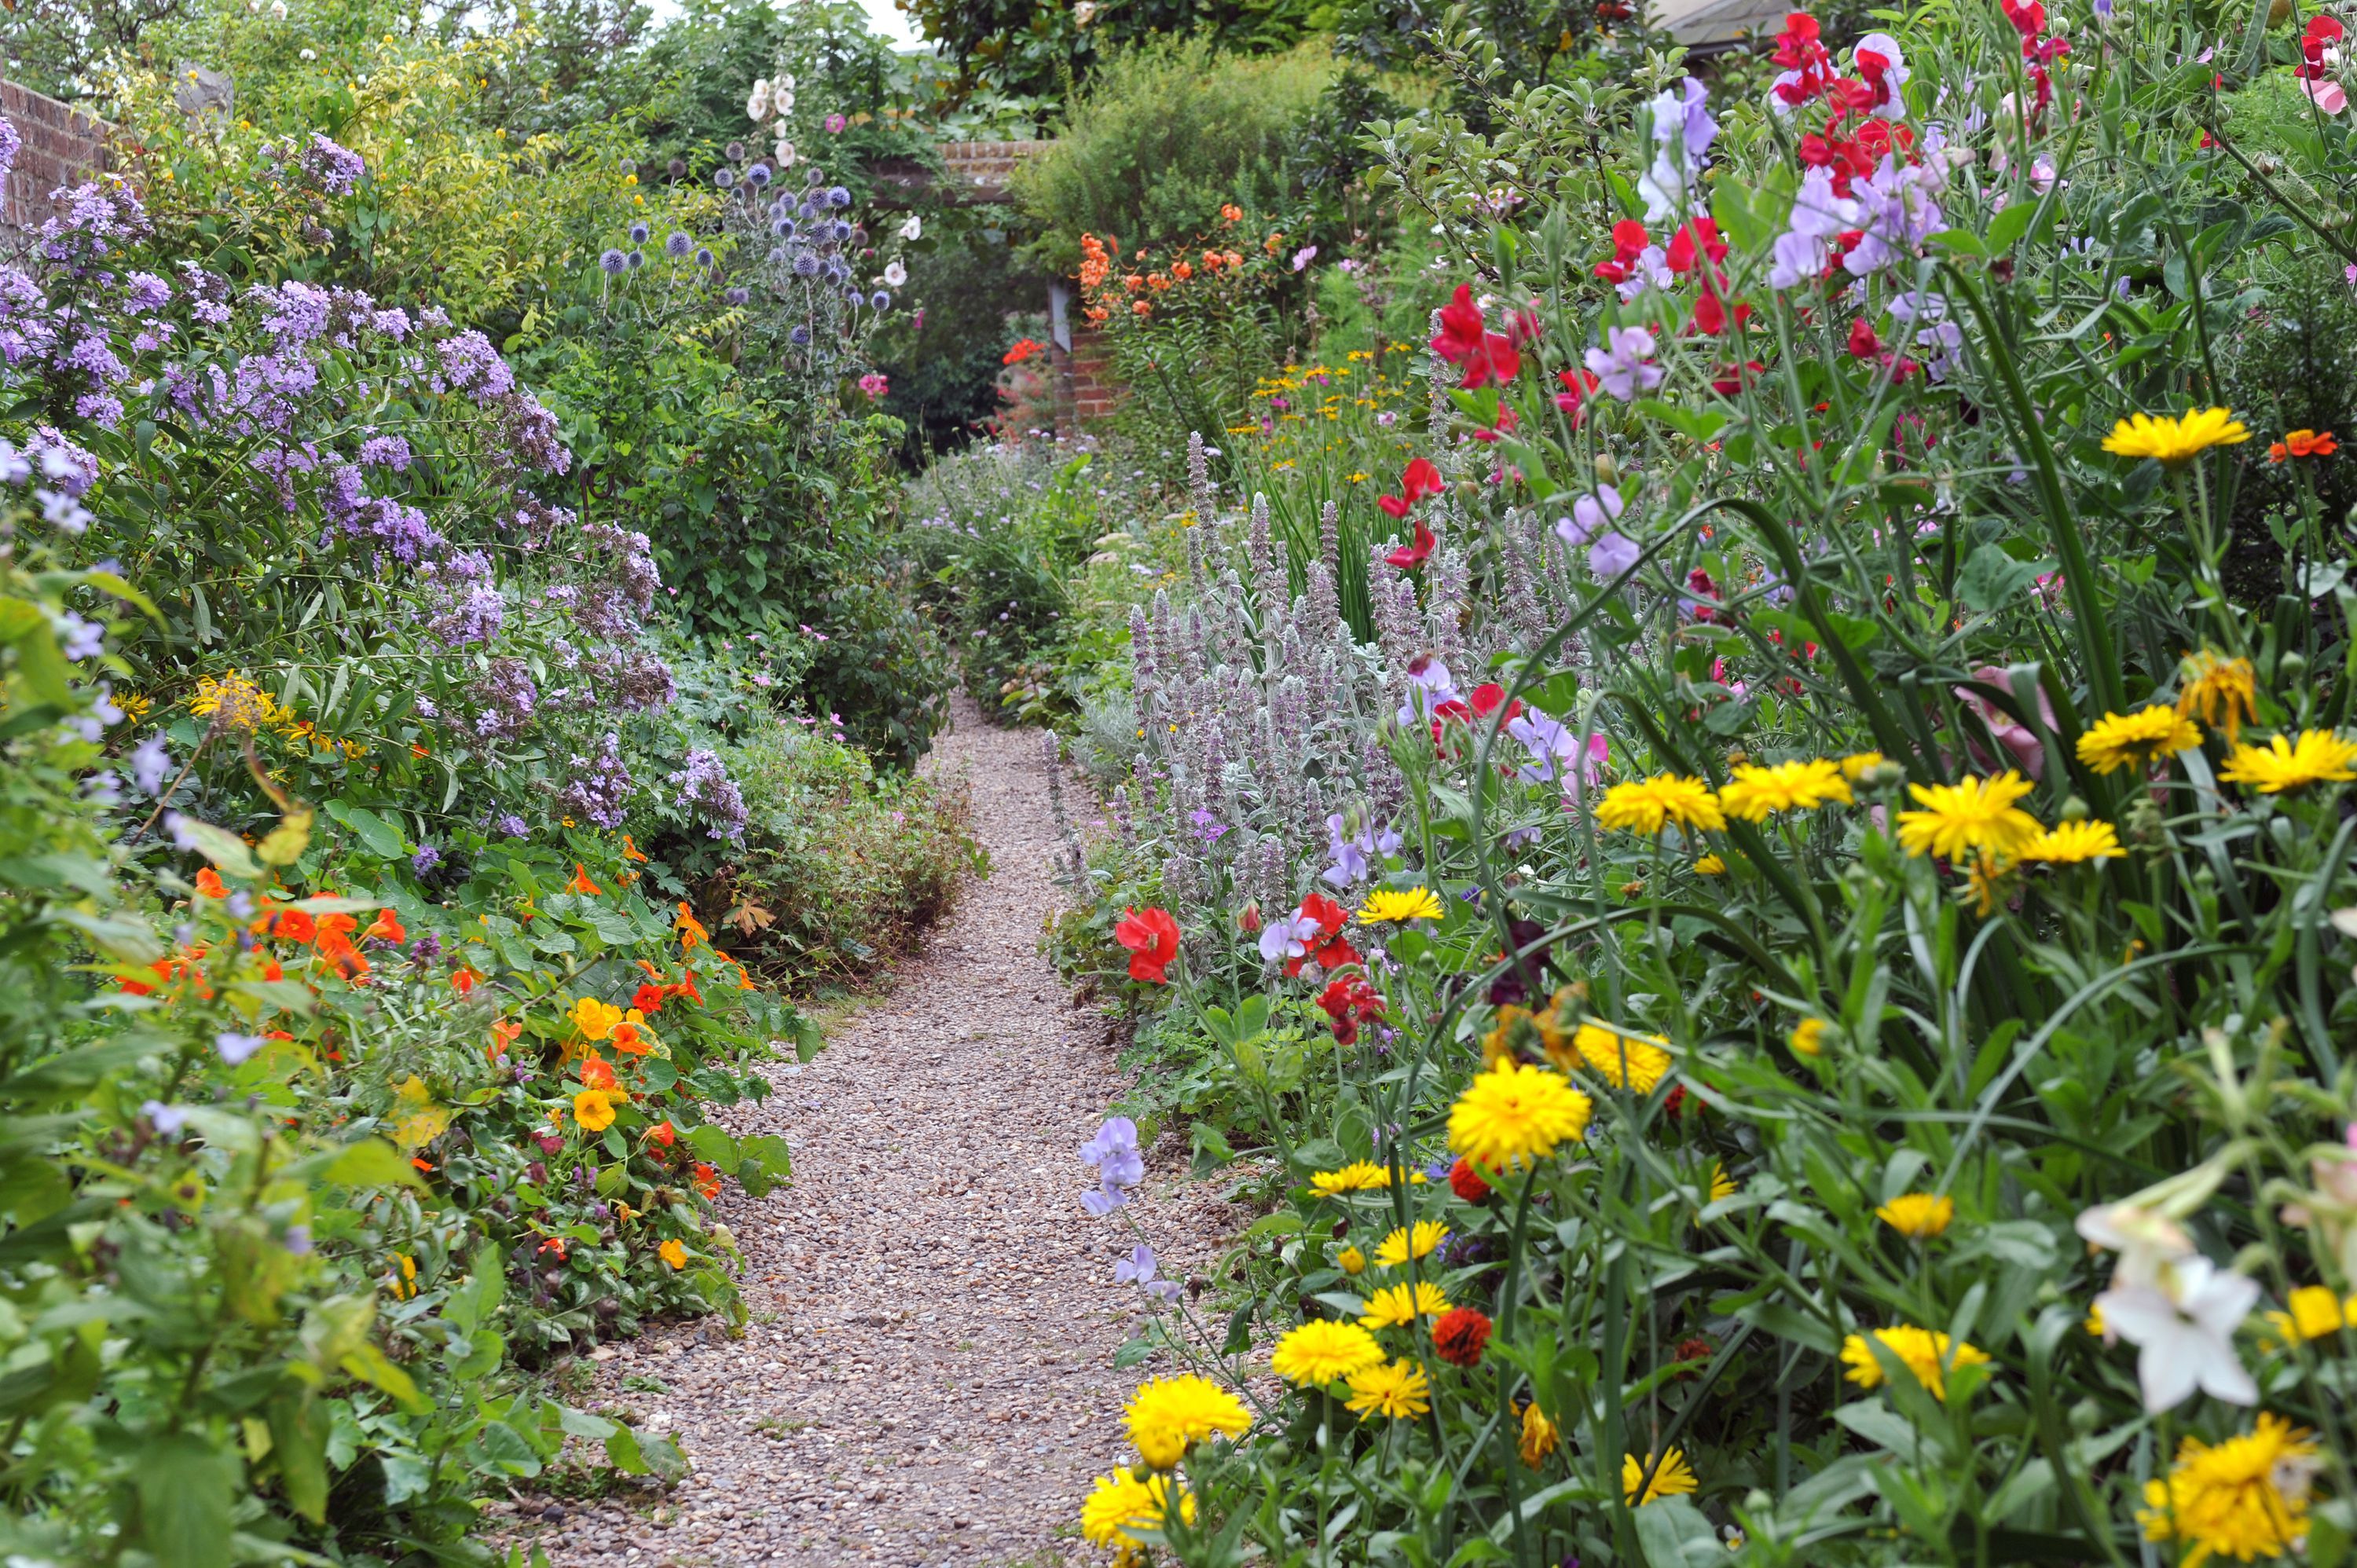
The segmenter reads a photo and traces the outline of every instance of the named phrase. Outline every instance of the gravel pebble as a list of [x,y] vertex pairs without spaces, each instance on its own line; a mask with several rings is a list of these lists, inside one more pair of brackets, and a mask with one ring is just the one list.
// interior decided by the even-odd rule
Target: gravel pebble
[[[1077,1202],[1090,1175],[1075,1155],[1124,1087],[1106,1021],[1073,1003],[1037,948],[1043,916],[1058,901],[1045,759],[1037,732],[993,729],[963,698],[924,770],[966,785],[993,869],[878,1001],[846,1023],[811,1065],[771,1067],[776,1096],[732,1119],[737,1132],[778,1132],[791,1142],[796,1180],[757,1201],[732,1188],[720,1211],[745,1250],[742,1286],[753,1320],[740,1341],[711,1323],[673,1324],[597,1353],[594,1402],[615,1405],[675,1434],[694,1471],[662,1504],[628,1512],[615,1501],[572,1507],[511,1537],[543,1546],[554,1564],[1021,1564],[1028,1568],[1096,1560],[1073,1524],[1092,1477],[1127,1460],[1120,1406],[1152,1365],[1115,1371],[1112,1357],[1145,1319],[1141,1294],[1111,1273],[1137,1239],[1121,1219],[1091,1219]],[[1243,1217],[1203,1185],[1189,1184],[1166,1136],[1133,1213],[1175,1277],[1200,1270]]]

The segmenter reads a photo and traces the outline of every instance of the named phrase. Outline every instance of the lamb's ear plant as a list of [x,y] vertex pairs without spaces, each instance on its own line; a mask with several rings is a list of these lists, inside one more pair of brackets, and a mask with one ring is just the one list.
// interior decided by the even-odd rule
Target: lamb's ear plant
[[[1858,1563],[2345,1558],[2352,1434],[2336,1401],[2357,1294],[2348,1048],[2352,888],[2347,542],[2314,504],[2352,401],[2295,423],[2243,343],[2308,304],[2282,292],[2319,243],[2246,145],[2180,154],[2250,96],[2339,93],[2338,57],[2237,31],[2251,76],[2219,104],[2170,83],[2186,19],[2121,9],[2062,37],[2039,6],[1935,12],[1832,53],[1806,16],[1782,29],[1769,102],[1726,104],[1671,72],[1580,173],[1533,183],[1502,149],[1574,111],[1553,89],[1530,91],[1484,144],[1431,123],[1380,139],[1405,189],[1463,223],[1465,266],[1436,289],[1433,414],[1371,547],[1371,639],[1304,683],[1325,726],[1297,729],[1289,596],[1320,595],[1322,563],[1290,583],[1266,559],[1263,521],[1334,494],[1323,472],[1398,438],[1359,431],[1299,479],[1277,459],[1190,566],[1190,596],[1138,618],[1134,680],[1144,725],[1131,809],[1178,828],[1195,811],[1240,828],[1232,895],[1180,865],[1178,833],[1133,838],[1108,896],[1147,875],[1185,924],[1183,1009],[1224,983],[1324,1003],[1339,1055],[1276,1109],[1277,1202],[1229,1300],[1273,1356],[1286,1400],[1187,1461],[1198,1517],[1152,1539],[1179,1562],[1225,1561],[1230,1530],[1283,1561]],[[1492,177],[1530,194],[1508,218],[1466,216]],[[1304,811],[1289,770],[1311,773],[1331,822]],[[1414,889],[1431,889],[1430,917],[1386,917]]]

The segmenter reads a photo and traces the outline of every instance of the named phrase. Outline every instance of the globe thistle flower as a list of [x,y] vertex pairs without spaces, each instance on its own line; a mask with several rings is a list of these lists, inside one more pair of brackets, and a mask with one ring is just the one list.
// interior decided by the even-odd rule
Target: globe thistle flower
[[674,156],[667,162],[666,171],[669,177],[675,180],[683,177],[687,172],[686,162],[682,158]]
[[874,309],[879,312],[886,311],[890,307],[891,295],[879,289],[870,296],[869,303]]
[[726,144],[724,149],[724,155],[732,163],[744,161],[747,150],[745,145],[740,139]]
[[715,259],[714,253],[709,248],[700,247],[695,251],[694,259],[699,267],[710,268],[714,264]]
[[740,286],[730,286],[724,291],[724,300],[731,306],[743,306],[749,302],[749,290]]
[[767,255],[766,260],[770,265],[782,266],[788,264],[790,253],[784,245],[771,247]]
[[599,265],[607,274],[618,274],[626,270],[629,264],[627,256],[620,250],[609,248],[603,252],[599,258]]
[[799,277],[810,278],[817,276],[822,269],[822,264],[816,255],[804,252],[794,256],[791,265],[793,273]]
[[766,162],[756,162],[746,172],[746,178],[749,183],[757,188],[766,187],[772,179],[772,170]]
[[792,328],[789,335],[790,341],[797,346],[809,346],[812,336],[808,326],[798,325]]
[[683,258],[689,254],[693,247],[692,238],[684,231],[674,231],[667,237],[663,247],[666,254],[673,258]]
[[795,237],[797,231],[797,226],[792,217],[780,216],[773,220],[770,226],[772,232],[780,238],[789,239]]
[[628,253],[626,260],[628,266],[632,269],[640,268],[644,264],[645,259],[644,254],[641,251],[635,249]]
[[826,192],[826,199],[829,206],[837,209],[848,208],[852,200],[851,194],[846,188],[838,185],[831,188]]
[[643,245],[651,237],[651,230],[649,225],[644,222],[636,222],[630,226],[629,234],[630,242],[635,245]]
[[718,188],[726,189],[733,187],[736,177],[734,170],[725,165],[715,169],[712,176],[713,184]]

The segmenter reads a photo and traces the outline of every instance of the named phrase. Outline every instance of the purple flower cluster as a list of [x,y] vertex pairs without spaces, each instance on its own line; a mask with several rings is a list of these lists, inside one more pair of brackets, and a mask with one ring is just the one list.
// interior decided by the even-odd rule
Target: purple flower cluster
[[712,750],[698,748],[688,751],[682,769],[669,774],[667,781],[679,789],[678,806],[691,816],[705,822],[708,838],[741,843],[748,825],[748,810],[738,787],[734,783],[718,756]]
[[610,831],[621,827],[636,784],[622,757],[618,733],[608,731],[597,742],[590,756],[575,755],[567,760],[571,777],[558,795],[559,803],[571,814],[585,819],[598,828]]
[[321,134],[313,132],[300,161],[317,181],[321,188],[332,196],[345,194],[353,189],[366,172],[365,164],[360,156]]
[[487,671],[474,684],[469,694],[475,712],[472,728],[475,738],[483,741],[512,739],[530,727],[538,702],[537,687],[524,660],[513,657],[492,660]]

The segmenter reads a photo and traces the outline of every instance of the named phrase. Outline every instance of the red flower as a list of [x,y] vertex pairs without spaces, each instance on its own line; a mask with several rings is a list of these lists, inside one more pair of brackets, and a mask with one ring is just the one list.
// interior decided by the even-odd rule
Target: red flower
[[1313,893],[1305,897],[1300,907],[1300,914],[1318,920],[1320,938],[1329,938],[1339,933],[1348,922],[1348,912],[1342,906],[1323,895]]
[[1492,1189],[1468,1158],[1459,1157],[1452,1166],[1448,1177],[1449,1185],[1458,1197],[1469,1203],[1480,1204],[1491,1197]]
[[1512,434],[1518,425],[1518,417],[1512,405],[1501,403],[1499,409],[1497,422],[1494,427],[1476,430],[1471,434],[1476,441],[1487,443],[1497,441],[1504,435]]
[[1386,1005],[1383,998],[1362,976],[1353,975],[1330,981],[1318,999],[1318,1005],[1329,1014],[1336,1042],[1346,1047],[1354,1043],[1361,1025],[1384,1017]]
[[255,929],[263,934],[297,942],[309,942],[316,939],[318,928],[312,916],[301,910],[286,909],[266,914],[255,922]]
[[1651,242],[1647,231],[1640,221],[1623,219],[1614,225],[1612,233],[1616,252],[1611,260],[1597,263],[1592,271],[1597,277],[1617,284],[1627,279],[1630,268]]
[[[1725,331],[1727,320],[1727,309],[1713,284],[1706,283],[1697,301],[1691,320],[1693,329],[1706,336],[1717,337]],[[1749,319],[1753,311],[1749,304],[1738,302],[1735,307],[1735,317],[1738,322]]]
[[1410,460],[1403,471],[1402,481],[1405,498],[1411,503],[1431,496],[1440,495],[1445,487],[1437,467],[1426,458],[1419,456]]
[[1435,1322],[1432,1330],[1436,1353],[1444,1360],[1469,1369],[1481,1360],[1491,1328],[1491,1319],[1478,1309],[1458,1306],[1441,1315]]
[[1691,220],[1677,231],[1666,251],[1666,263],[1674,273],[1682,274],[1694,269],[1697,263],[1697,252],[1715,263],[1724,259],[1728,252],[1729,246],[1719,238],[1714,220],[1706,217]]
[[[1421,565],[1437,546],[1437,538],[1423,521],[1415,522],[1413,543],[1393,550],[1385,557],[1388,564],[1396,568],[1408,571]],[[1404,502],[1401,511],[1392,515],[1405,515]]]
[[1114,929],[1114,940],[1132,953],[1128,971],[1133,979],[1151,984],[1168,984],[1166,968],[1178,955],[1180,930],[1169,911],[1157,908],[1140,911],[1129,908]]
[[367,937],[385,940],[397,944],[404,944],[408,939],[394,909],[383,908],[363,934]]
[[708,1200],[718,1197],[721,1188],[720,1173],[709,1164],[698,1163],[694,1166],[694,1183],[698,1192]]
[[1449,304],[1440,310],[1441,330],[1431,341],[1431,348],[1446,360],[1466,367],[1460,387],[1469,389],[1495,382],[1511,382],[1520,372],[1520,351],[1505,336],[1487,332],[1481,311],[1472,303],[1469,285],[1458,285]]
[[1574,427],[1577,427],[1584,418],[1583,404],[1587,394],[1596,391],[1600,380],[1594,371],[1567,370],[1558,372],[1558,379],[1565,390],[1555,395],[1555,402],[1559,410],[1569,415]]
[[655,985],[642,984],[634,993],[630,1006],[643,1014],[652,1015],[660,1011],[668,993],[665,988]]
[[1010,348],[1002,358],[1002,364],[1009,366],[1021,363],[1044,351],[1043,347],[1035,340],[1024,337]]
[[1765,371],[1764,363],[1757,360],[1750,360],[1740,365],[1730,364],[1722,368],[1710,382],[1715,391],[1730,397],[1735,396],[1750,380]]
[[1847,334],[1846,350],[1852,357],[1859,359],[1871,359],[1880,352],[1881,345],[1878,336],[1870,325],[1863,317],[1853,321]]
[[669,1120],[665,1120],[650,1130],[646,1135],[648,1139],[666,1148],[673,1147],[676,1139],[676,1133]]
[[1495,682],[1485,682],[1473,690],[1469,695],[1471,716],[1485,718],[1495,713],[1501,703],[1506,703],[1505,722],[1510,722],[1523,714],[1525,705],[1518,699],[1507,704],[1502,686]]

